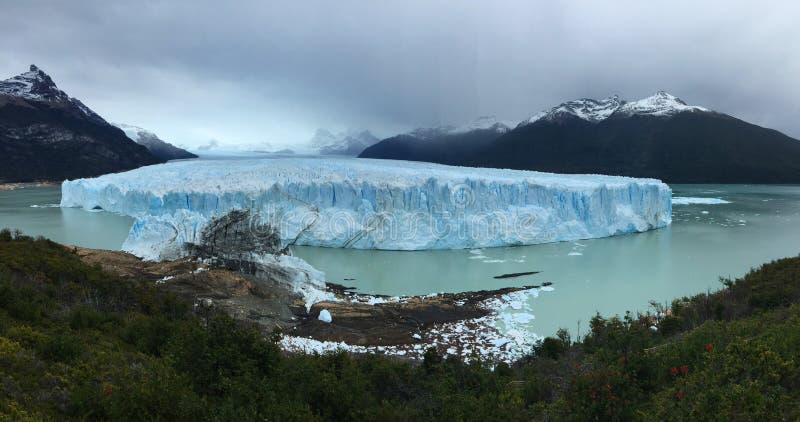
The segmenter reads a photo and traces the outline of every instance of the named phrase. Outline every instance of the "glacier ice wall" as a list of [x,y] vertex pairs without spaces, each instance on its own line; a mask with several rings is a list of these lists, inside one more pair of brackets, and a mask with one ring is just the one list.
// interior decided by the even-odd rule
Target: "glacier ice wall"
[[664,227],[671,222],[671,189],[659,180],[596,175],[562,175],[527,171],[454,167],[434,164],[383,160],[314,158],[259,159],[181,161],[145,167],[127,172],[63,182],[61,206],[104,210],[136,217],[123,249],[146,258],[156,259],[180,247],[183,242],[195,241],[207,220],[233,209],[250,209],[259,223],[267,222],[278,228],[283,242],[304,245],[369,249],[411,250],[467,248],[531,244],[610,236]]

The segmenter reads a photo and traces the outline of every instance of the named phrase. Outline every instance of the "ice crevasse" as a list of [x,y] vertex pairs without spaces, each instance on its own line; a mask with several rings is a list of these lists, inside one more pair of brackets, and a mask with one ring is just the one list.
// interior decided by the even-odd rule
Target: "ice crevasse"
[[104,210],[131,216],[136,219],[122,248],[146,259],[165,259],[184,243],[196,241],[204,225],[211,219],[234,209],[251,209],[256,229],[266,222],[278,229],[282,242],[289,244],[366,249],[410,250],[473,248],[532,244],[602,237],[643,231],[663,227],[671,223],[671,189],[659,180],[597,175],[564,175],[529,171],[458,167],[413,162],[327,158],[295,158],[181,161],[145,167],[126,172],[63,182],[61,206]]

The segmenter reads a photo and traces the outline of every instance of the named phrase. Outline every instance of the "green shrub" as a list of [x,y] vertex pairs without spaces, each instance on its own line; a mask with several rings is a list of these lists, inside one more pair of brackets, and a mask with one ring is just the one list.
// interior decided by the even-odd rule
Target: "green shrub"
[[83,350],[83,345],[79,337],[69,333],[60,333],[51,335],[41,344],[40,349],[43,357],[50,360],[68,363],[79,357]]
[[561,339],[552,337],[546,337],[535,347],[535,351],[536,355],[552,359],[557,359],[565,353],[567,347]]
[[87,305],[79,305],[70,311],[69,321],[69,325],[73,330],[90,329],[96,329],[101,328],[104,324],[109,323],[118,322],[113,316],[108,313],[100,311]]

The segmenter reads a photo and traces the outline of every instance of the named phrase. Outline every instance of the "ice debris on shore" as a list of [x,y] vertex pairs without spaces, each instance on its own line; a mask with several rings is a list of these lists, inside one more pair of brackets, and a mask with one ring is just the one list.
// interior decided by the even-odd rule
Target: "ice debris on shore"
[[531,352],[538,341],[542,339],[529,328],[534,318],[531,307],[531,300],[537,297],[540,293],[553,291],[551,285],[508,293],[496,298],[484,300],[479,306],[492,312],[487,316],[448,323],[435,324],[429,328],[413,335],[419,342],[408,344],[385,346],[368,346],[347,344],[343,342],[321,341],[309,338],[288,335],[284,335],[280,344],[283,349],[291,352],[314,353],[330,353],[342,350],[354,353],[375,353],[417,359],[421,359],[428,348],[435,347],[443,356],[453,356],[466,361],[478,358],[484,361],[494,361],[510,363]]
[[319,314],[318,319],[326,323],[331,323],[332,321],[332,317],[330,313],[327,309],[322,309]]

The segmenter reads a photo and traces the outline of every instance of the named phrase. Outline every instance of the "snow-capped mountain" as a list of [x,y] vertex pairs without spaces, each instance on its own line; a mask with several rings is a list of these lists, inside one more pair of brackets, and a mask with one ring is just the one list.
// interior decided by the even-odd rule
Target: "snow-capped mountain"
[[162,140],[155,134],[140,127],[135,126],[122,123],[113,123],[113,125],[123,130],[128,137],[137,143],[144,146],[154,155],[164,160],[182,159],[193,158],[197,158],[197,155],[175,146]]
[[29,71],[5,80],[0,81],[0,94],[12,96],[29,100],[50,102],[55,103],[67,103],[72,105],[91,119],[105,122],[105,120],[78,100],[69,96],[63,91],[59,89],[53,81],[50,76],[33,64],[29,67]]
[[616,95],[604,99],[598,100],[585,98],[566,102],[554,107],[549,110],[540,112],[534,115],[530,118],[520,123],[518,126],[522,126],[534,123],[541,120],[548,121],[557,121],[569,117],[574,117],[592,122],[602,121],[618,110],[625,102]]
[[366,130],[362,131],[350,130],[335,134],[325,129],[318,129],[310,141],[313,150],[319,154],[324,155],[334,155],[357,156],[366,148],[376,143],[380,140],[370,132]]
[[586,98],[565,102],[548,110],[539,112],[520,123],[518,127],[534,123],[538,121],[548,121],[552,122],[559,121],[572,117],[591,122],[596,123],[607,119],[615,114],[627,116],[638,115],[660,116],[665,117],[688,111],[709,112],[711,110],[697,106],[690,106],[678,98],[662,90],[653,95],[639,100],[629,102],[622,100],[616,95],[600,100]]
[[144,147],[132,141],[119,129],[111,125],[81,102],[60,90],[49,76],[35,65],[31,65],[29,71],[0,82],[0,181],[13,182],[36,181],[56,181],[68,178],[92,176],[126,170],[163,161],[152,154]]
[[486,131],[476,130],[460,136],[447,135],[455,128],[440,128],[420,130],[386,139],[364,151],[361,157],[424,161],[457,165],[534,170],[562,173],[588,173],[660,178],[669,182],[712,183],[800,183],[800,142],[776,131],[759,127],[704,107],[690,105],[673,95],[661,91],[649,97],[634,101],[625,101],[615,95],[601,100],[587,99],[568,101],[536,114],[509,130],[495,136],[484,136]]
[[663,91],[658,91],[655,95],[642,99],[623,104],[617,111],[622,114],[629,115],[671,116],[683,112],[712,112],[709,109],[698,106],[690,106],[680,99],[670,94]]

